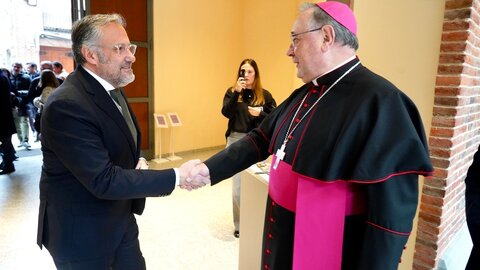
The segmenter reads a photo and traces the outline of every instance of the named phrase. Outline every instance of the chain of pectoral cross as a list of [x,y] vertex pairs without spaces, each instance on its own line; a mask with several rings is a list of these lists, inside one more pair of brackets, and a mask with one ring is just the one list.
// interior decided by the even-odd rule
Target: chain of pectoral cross
[[[279,163],[286,155],[285,151],[286,145],[290,139],[293,133],[302,121],[312,110],[325,95],[342,79],[356,67],[361,63],[358,62],[343,74],[329,87],[325,90],[323,94],[320,94],[319,98],[315,102],[305,113],[297,122],[295,120],[300,110],[301,106],[305,101],[308,95],[308,91],[299,104],[297,109],[291,120],[284,139],[280,149],[278,149],[275,155],[276,159],[274,164],[273,169],[277,169]],[[296,122],[295,126],[292,125]]]

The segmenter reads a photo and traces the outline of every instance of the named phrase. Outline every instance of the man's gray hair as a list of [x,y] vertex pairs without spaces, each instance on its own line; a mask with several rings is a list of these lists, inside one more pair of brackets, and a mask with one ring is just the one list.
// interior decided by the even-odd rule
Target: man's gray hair
[[110,23],[114,23],[122,25],[124,27],[126,27],[126,22],[123,16],[119,14],[95,14],[91,15],[88,15],[77,21],[73,24],[71,37],[72,43],[72,49],[75,61],[80,65],[86,63],[86,60],[82,54],[82,47],[87,46],[89,47],[95,45],[102,36],[102,32],[100,27],[104,26]]
[[320,27],[324,25],[331,25],[335,32],[335,42],[338,42],[345,46],[348,46],[356,50],[357,50],[359,46],[358,39],[352,32],[342,25],[340,24],[329,15],[320,8],[314,3],[305,3],[301,5],[300,10],[302,12],[310,8],[314,8],[313,15],[309,23],[309,27],[314,28]]

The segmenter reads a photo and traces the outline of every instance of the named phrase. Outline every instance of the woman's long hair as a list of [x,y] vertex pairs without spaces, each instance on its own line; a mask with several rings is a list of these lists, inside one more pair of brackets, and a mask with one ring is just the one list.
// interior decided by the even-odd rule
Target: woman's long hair
[[59,86],[59,82],[53,71],[49,70],[50,69],[46,69],[41,72],[40,79],[38,85],[40,87],[45,87],[49,86],[55,88]]
[[[257,64],[254,59],[244,59],[240,64],[238,69],[237,72],[236,81],[235,79],[234,88],[240,76],[240,72],[241,68],[244,64],[248,64],[252,66],[255,72],[255,78],[252,85],[253,89],[253,96],[252,105],[258,106],[259,105],[263,105],[265,104],[265,100],[261,83],[260,74]],[[240,94],[238,102],[242,102],[242,97]]]

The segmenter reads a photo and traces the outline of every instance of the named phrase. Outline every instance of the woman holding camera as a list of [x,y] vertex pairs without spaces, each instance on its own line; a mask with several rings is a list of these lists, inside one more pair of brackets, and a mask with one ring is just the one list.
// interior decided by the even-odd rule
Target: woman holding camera
[[[262,88],[258,66],[253,59],[244,59],[241,63],[238,69],[236,79],[234,86],[228,88],[224,96],[223,101],[222,114],[228,119],[228,127],[225,135],[227,140],[226,148],[246,135],[251,130],[257,127],[266,116],[276,107],[276,103],[270,92]],[[240,206],[240,174],[237,174],[232,177],[232,191],[233,213],[235,230],[234,231],[234,236],[239,238]]]

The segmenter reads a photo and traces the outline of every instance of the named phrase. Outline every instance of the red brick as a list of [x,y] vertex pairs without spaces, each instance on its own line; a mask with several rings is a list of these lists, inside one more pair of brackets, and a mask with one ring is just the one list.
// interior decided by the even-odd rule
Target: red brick
[[459,97],[435,97],[434,100],[434,104],[437,106],[458,106]]
[[419,263],[417,264],[422,265],[426,267],[429,267],[429,269],[434,269],[436,263],[434,258],[430,258],[423,256],[415,256],[414,261],[414,263]]
[[[439,168],[436,168],[433,173],[433,177],[438,178],[444,178],[448,177],[448,170]],[[433,194],[428,194],[431,195]]]
[[456,120],[454,117],[448,116],[434,116],[432,119],[432,126],[449,127],[454,127],[456,124]]
[[445,10],[444,17],[445,20],[451,20],[468,18],[470,17],[471,11],[469,8],[464,8],[466,9]]
[[[442,189],[436,188],[426,185],[424,185],[423,190],[423,192],[424,194],[438,197],[444,197],[446,191]],[[435,170],[438,171],[440,170]],[[448,175],[448,170],[447,173]]]
[[462,31],[443,32],[442,37],[442,41],[449,41],[447,42],[457,41],[455,42],[463,41],[467,40],[469,37],[469,32],[465,30],[460,30]]
[[[441,222],[441,217],[439,216],[435,216],[430,214],[423,211],[420,211],[419,216],[419,220],[424,220],[424,221],[432,223],[434,225],[439,225]],[[436,239],[436,237],[433,238]]]
[[430,178],[425,178],[424,183],[426,185],[427,185],[440,188],[445,188],[446,186],[446,182],[444,178],[428,177]]
[[421,203],[424,203],[439,207],[443,206],[443,198],[440,198],[427,195],[422,193],[421,199]]
[[434,167],[439,168],[448,168],[451,162],[447,159],[444,159],[436,157],[431,157],[431,160]]
[[[441,216],[442,214],[442,208],[436,206],[425,204],[421,204],[420,206],[420,210],[433,216]],[[428,233],[435,234],[435,232],[437,235],[440,231],[440,230],[437,224],[436,224],[425,222],[420,223],[418,225],[418,230],[422,230]]]
[[451,21],[445,21],[443,24],[443,31],[451,31],[456,30],[454,31],[464,30],[468,30],[470,26],[469,22],[466,20],[455,20]]
[[[460,41],[462,42],[457,42],[453,43],[449,42],[450,43],[442,42],[440,48],[440,52],[446,52],[450,53],[454,52],[458,53],[461,52],[463,53],[466,49],[467,46],[466,41]],[[464,68],[460,65],[451,65],[453,66],[441,65],[443,66],[439,66],[439,71],[442,70],[446,73],[461,73],[463,69]]]
[[445,2],[445,10],[457,9],[461,8],[472,7],[473,0],[449,0]]
[[[455,86],[460,85],[461,80],[461,76],[459,75],[453,75],[445,76],[447,75],[443,75],[441,76],[437,76],[436,81],[436,85],[449,86]],[[463,61],[463,56],[462,59]]]
[[421,265],[416,262],[418,261],[414,261],[413,263],[412,270],[431,270],[432,268],[433,267]]
[[455,96],[459,95],[461,90],[460,87],[456,86],[457,87],[453,86],[448,87],[444,86],[440,86],[437,85],[436,89],[435,87],[435,96]]
[[434,248],[423,245],[416,245],[415,249],[415,253],[419,255],[426,256],[426,257],[435,258],[436,254],[437,256],[437,252]]
[[439,62],[440,64],[447,63],[452,64],[456,63],[459,64],[463,64],[464,62],[464,60],[465,54],[440,54],[439,58]]
[[431,137],[430,137],[429,141],[429,145],[432,147],[446,148],[450,148],[453,146],[450,138],[449,138]]
[[436,127],[432,127],[432,128],[430,131],[431,136],[444,137],[450,138],[452,137],[454,133],[454,129],[450,128]]
[[422,239],[417,239],[416,242],[417,245],[421,245],[432,248],[436,250],[438,249],[438,246],[436,242],[425,241]]
[[429,151],[431,156],[436,157],[445,158],[449,158],[451,156],[451,152],[450,149],[444,149],[440,148],[430,147]]
[[436,116],[456,116],[458,111],[458,109],[454,107],[441,107],[435,106],[433,109],[433,115]]

